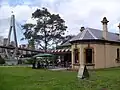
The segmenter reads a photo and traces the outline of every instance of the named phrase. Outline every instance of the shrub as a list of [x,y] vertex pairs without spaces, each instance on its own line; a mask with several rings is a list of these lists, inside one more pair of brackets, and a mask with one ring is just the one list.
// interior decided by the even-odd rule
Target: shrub
[[29,58],[31,59],[26,59],[24,62],[24,64],[32,64],[34,60],[35,62],[35,59],[33,58]]
[[5,60],[1,57],[1,54],[0,56],[0,64],[5,64]]

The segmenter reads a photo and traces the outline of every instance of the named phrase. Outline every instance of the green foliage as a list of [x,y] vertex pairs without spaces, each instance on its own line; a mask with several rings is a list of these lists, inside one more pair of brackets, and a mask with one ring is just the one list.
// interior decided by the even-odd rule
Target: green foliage
[[1,57],[1,54],[0,56],[0,64],[5,64],[5,60]]
[[35,59],[33,58],[29,58],[31,59],[26,59],[24,63],[27,64],[32,64],[34,60],[35,62]]
[[36,48],[34,47],[35,41],[33,35],[33,31],[34,33],[33,29],[35,25],[34,25],[30,23],[24,25],[21,27],[25,30],[24,34],[25,38],[20,39],[22,40],[27,39],[28,41],[29,47],[33,48],[32,49]]
[[33,41],[32,44],[34,43],[35,45],[36,43],[42,48],[40,49],[44,49],[46,51],[49,47],[50,46],[54,44],[56,43],[54,42],[59,43],[57,42],[62,43],[58,40],[61,39],[62,39],[65,32],[67,28],[67,26],[65,26],[65,21],[58,15],[60,14],[52,14],[45,8],[41,8],[43,9],[38,9],[33,13],[32,14],[32,19],[33,17],[36,21],[37,19],[37,23],[36,25],[28,24],[23,25],[23,29],[25,30],[24,34],[26,39],[28,39],[30,41],[32,40]]

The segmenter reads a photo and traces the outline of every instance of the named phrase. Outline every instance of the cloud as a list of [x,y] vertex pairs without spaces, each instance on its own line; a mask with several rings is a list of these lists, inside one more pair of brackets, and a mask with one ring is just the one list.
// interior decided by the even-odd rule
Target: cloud
[[5,36],[5,38],[8,34],[9,33],[5,33],[9,31],[9,26],[10,28],[9,22],[10,24],[10,18],[6,18],[8,19],[0,19],[0,34],[1,36]]
[[[108,27],[109,31],[114,32],[118,32],[117,24],[119,23],[120,19],[120,11],[119,13],[120,5],[119,6],[120,2],[119,0],[33,0],[15,0],[15,2],[12,1],[14,0],[2,0],[1,2],[0,0],[1,5],[0,10],[0,19],[6,19],[11,16],[11,11],[13,10],[16,16],[16,20],[20,23],[31,22],[35,22],[29,18],[31,18],[31,13],[35,11],[37,8],[46,7],[47,7],[49,11],[53,13],[58,13],[66,22],[67,27],[68,25],[68,34],[78,34],[81,26],[89,27],[93,28],[102,29],[102,26],[101,21],[104,16],[106,16],[109,21]],[[0,33],[2,31],[1,27],[0,29]]]
[[118,7],[120,10],[120,5],[119,7],[120,1],[118,0],[110,0],[112,1],[106,0],[105,1],[101,0],[97,1],[93,0],[71,0],[70,2],[62,3],[59,7],[58,11],[63,15],[69,27],[69,30],[71,34],[74,30],[75,33],[79,33],[79,29],[81,25],[88,27],[96,28],[101,29],[102,29],[102,25],[100,21],[101,21],[104,16],[106,16],[110,22],[109,23],[109,31],[116,32],[114,31],[116,30],[112,31],[111,28],[113,27],[114,23],[117,23],[118,21],[119,15],[120,13],[118,11]]

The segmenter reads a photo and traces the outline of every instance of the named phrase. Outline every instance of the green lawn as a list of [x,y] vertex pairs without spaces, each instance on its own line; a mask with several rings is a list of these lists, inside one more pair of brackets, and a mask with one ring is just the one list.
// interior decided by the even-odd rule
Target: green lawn
[[101,70],[94,71],[90,71],[90,75],[92,75],[89,80],[79,80],[77,77],[77,72],[67,71],[57,71],[39,70],[34,70],[30,68],[18,67],[0,67],[0,90],[104,90],[101,88],[108,88],[105,90],[120,90],[120,68],[113,68]]

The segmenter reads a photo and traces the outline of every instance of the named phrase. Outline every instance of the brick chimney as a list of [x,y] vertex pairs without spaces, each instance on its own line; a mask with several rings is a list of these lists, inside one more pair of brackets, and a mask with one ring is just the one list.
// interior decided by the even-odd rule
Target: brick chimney
[[107,39],[107,31],[108,33],[107,23],[109,22],[105,16],[102,21],[101,21],[103,25],[103,38],[106,39]]
[[120,39],[120,22],[118,26],[119,28],[119,41]]

